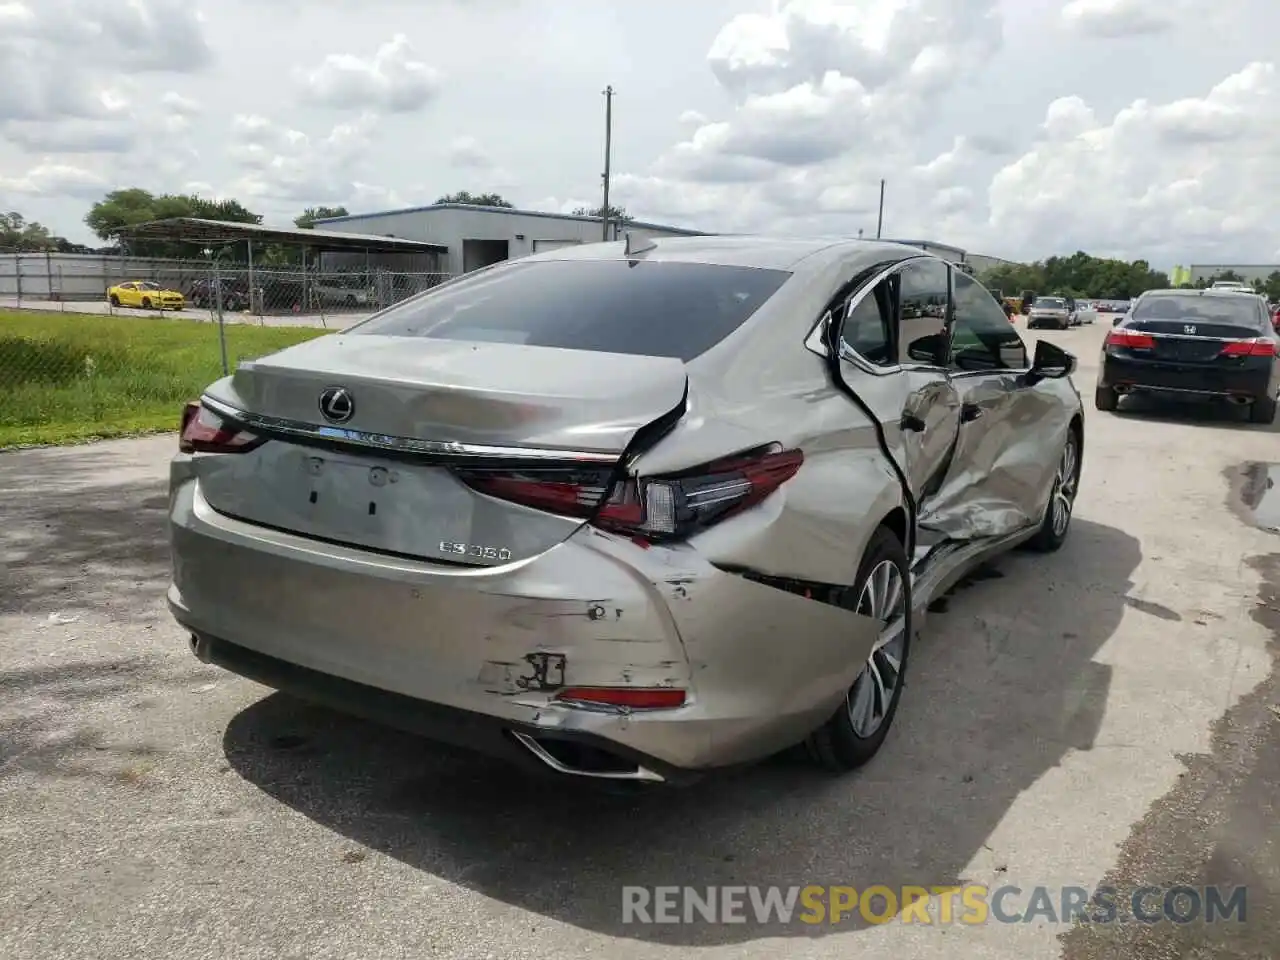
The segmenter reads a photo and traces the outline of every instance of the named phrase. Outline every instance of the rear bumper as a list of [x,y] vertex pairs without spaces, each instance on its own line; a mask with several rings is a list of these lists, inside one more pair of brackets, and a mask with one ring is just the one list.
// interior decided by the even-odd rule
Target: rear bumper
[[[371,715],[369,690],[386,706],[374,718],[445,741],[471,744],[473,737],[455,733],[461,727],[502,733],[500,754],[510,754],[512,731],[604,744],[654,770],[701,770],[757,760],[797,742],[835,711],[874,642],[877,624],[865,617],[715,569],[688,547],[647,549],[587,527],[533,560],[494,568],[465,568],[393,558],[259,527],[218,514],[204,500],[185,457],[174,460],[170,520],[174,575],[168,598],[173,616],[209,650],[208,658],[253,679],[315,697],[353,713]],[[687,703],[677,709],[621,712],[556,703],[555,690],[567,686],[677,687],[687,691]]]
[[1235,369],[1207,364],[1191,364],[1163,361],[1139,360],[1107,354],[1101,365],[1098,385],[1104,389],[1116,387],[1196,397],[1247,397],[1251,399],[1274,395],[1273,366],[1269,360],[1256,358]]

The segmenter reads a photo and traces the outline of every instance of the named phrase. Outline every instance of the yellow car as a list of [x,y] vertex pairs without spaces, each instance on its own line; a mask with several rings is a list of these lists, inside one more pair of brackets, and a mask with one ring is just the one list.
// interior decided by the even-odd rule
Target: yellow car
[[161,288],[159,284],[149,281],[128,281],[111,287],[106,291],[109,302],[115,307],[135,307],[145,309],[169,309],[180,310],[185,307],[185,298],[181,292]]

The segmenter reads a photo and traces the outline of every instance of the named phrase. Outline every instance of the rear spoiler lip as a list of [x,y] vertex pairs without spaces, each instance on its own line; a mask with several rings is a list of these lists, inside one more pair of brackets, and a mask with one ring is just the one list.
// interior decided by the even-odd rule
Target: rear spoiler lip
[[621,458],[620,454],[612,452],[533,447],[488,445],[414,438],[373,433],[250,413],[204,393],[200,404],[224,419],[262,436],[287,440],[298,444],[333,450],[358,450],[371,451],[397,459],[475,467],[490,464],[510,464],[515,462],[538,467],[595,466],[614,466]]

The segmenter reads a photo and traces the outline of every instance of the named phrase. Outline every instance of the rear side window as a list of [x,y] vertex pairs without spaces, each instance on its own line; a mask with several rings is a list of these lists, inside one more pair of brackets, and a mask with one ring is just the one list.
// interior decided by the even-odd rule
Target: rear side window
[[1136,321],[1154,320],[1159,321],[1213,322],[1258,327],[1262,327],[1264,318],[1257,300],[1249,296],[1193,295],[1167,294],[1141,298],[1133,310],[1130,318]]
[[786,271],[696,263],[642,261],[574,260],[515,263],[475,275],[405,302],[347,331],[356,334],[510,343],[601,352],[693,359],[731,335],[792,276]]

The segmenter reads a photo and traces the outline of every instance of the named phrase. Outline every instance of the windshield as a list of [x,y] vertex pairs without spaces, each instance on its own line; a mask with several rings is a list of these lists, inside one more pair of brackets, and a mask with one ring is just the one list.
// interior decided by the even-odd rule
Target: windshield
[[1132,315],[1135,320],[1197,320],[1256,326],[1259,320],[1258,305],[1252,297],[1232,296],[1211,296],[1170,294],[1145,298],[1139,301]]
[[148,290],[152,291],[159,290],[160,286],[156,283],[147,281],[148,282],[139,282],[138,287],[142,290]]
[[1046,309],[1065,309],[1066,305],[1064,300],[1060,298],[1046,297],[1042,297],[1034,301],[1033,306],[1037,308]]
[[784,271],[700,263],[611,260],[568,260],[514,263],[478,273],[408,300],[348,330],[355,334],[511,343],[599,352],[671,357],[689,361],[717,344],[745,322],[792,275]]

